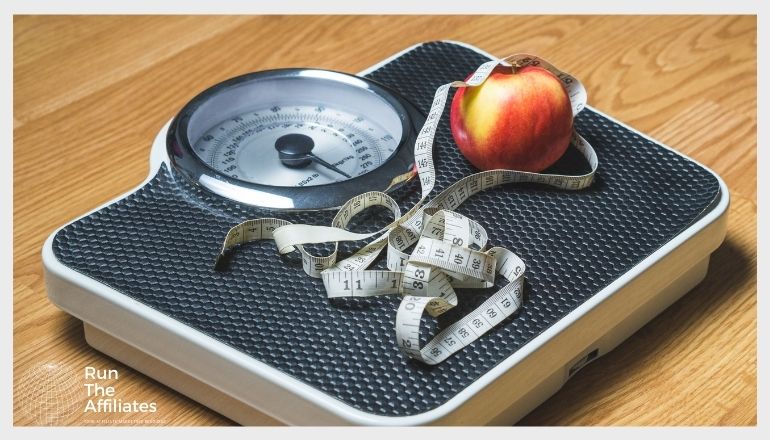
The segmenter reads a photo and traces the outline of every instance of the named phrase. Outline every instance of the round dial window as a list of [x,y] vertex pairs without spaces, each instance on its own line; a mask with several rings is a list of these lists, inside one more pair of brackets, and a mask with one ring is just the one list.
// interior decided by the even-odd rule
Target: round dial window
[[274,209],[323,209],[337,207],[353,196],[367,191],[387,189],[394,177],[409,171],[413,162],[413,141],[424,118],[413,105],[382,85],[356,76],[331,71],[307,69],[282,69],[244,75],[216,85],[200,94],[184,107],[173,121],[169,131],[168,150],[176,169],[195,182],[218,194],[237,201]]

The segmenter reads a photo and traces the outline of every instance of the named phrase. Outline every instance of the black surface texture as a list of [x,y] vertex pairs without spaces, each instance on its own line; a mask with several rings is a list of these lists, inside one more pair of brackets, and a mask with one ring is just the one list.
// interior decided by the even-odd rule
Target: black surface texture
[[[164,166],[148,184],[128,197],[71,224],[55,235],[54,254],[63,264],[302,381],[355,408],[378,415],[401,416],[417,414],[438,407],[682,231],[703,213],[719,193],[718,181],[709,171],[587,109],[576,118],[577,130],[596,148],[600,163],[596,181],[591,188],[577,192],[560,191],[534,184],[504,186],[476,195],[457,210],[485,225],[493,246],[504,246],[519,254],[528,266],[524,305],[517,314],[438,366],[428,367],[406,358],[395,346],[394,323],[399,298],[387,297],[329,302],[320,281],[304,275],[297,255],[279,257],[272,241],[247,244],[233,253],[228,270],[216,273],[211,266],[228,229],[242,220],[264,216],[281,217],[298,223],[329,224],[333,213],[275,214],[225,201],[195,188]],[[393,87],[427,113],[437,86],[466,76],[487,58],[461,46],[441,42],[422,45],[367,76]],[[448,125],[448,105],[437,134],[435,149],[438,183],[433,195],[461,177],[475,172],[454,147]],[[461,305],[438,322],[424,317],[423,333],[430,333],[483,301],[491,292],[461,292]],[[375,213],[358,219],[356,230],[375,230],[390,220]],[[587,166],[572,151],[555,167],[576,173]],[[398,194],[404,210],[416,202],[416,182]]]

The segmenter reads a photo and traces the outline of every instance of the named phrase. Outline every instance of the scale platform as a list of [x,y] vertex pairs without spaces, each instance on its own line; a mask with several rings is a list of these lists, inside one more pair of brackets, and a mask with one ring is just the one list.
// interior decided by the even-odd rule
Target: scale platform
[[[233,255],[226,271],[213,271],[212,264],[230,227],[246,219],[270,216],[306,223],[328,225],[335,212],[276,213],[230,201],[205,191],[177,174],[166,155],[167,124],[158,135],[151,150],[149,177],[139,187],[55,231],[44,244],[43,259],[49,297],[60,308],[83,321],[86,340],[93,347],[241,424],[344,425],[513,424],[558,390],[579,368],[601,357],[701,281],[706,274],[710,255],[724,240],[729,196],[724,182],[707,168],[589,106],[575,118],[576,130],[594,146],[600,162],[593,186],[580,192],[563,191],[536,184],[509,184],[477,194],[456,210],[485,226],[492,246],[503,246],[520,255],[527,267],[523,306],[516,314],[437,366],[429,366],[407,358],[395,344],[394,321],[400,298],[389,296],[329,301],[320,280],[306,276],[296,255],[279,256],[272,241],[243,244]],[[463,78],[492,56],[474,47],[454,42],[433,42],[416,45],[359,74],[395,89],[426,114],[437,86]],[[454,147],[446,116],[437,131],[434,155],[438,172],[435,193],[474,171]],[[460,306],[436,320],[423,317],[424,333],[433,334],[484,300],[487,296],[459,291]],[[555,171],[579,175],[588,165],[572,150],[555,166]],[[356,230],[377,230],[389,221],[376,213],[357,221]],[[420,189],[412,184],[394,194],[402,207],[414,204]],[[343,245],[343,254],[355,248]]]

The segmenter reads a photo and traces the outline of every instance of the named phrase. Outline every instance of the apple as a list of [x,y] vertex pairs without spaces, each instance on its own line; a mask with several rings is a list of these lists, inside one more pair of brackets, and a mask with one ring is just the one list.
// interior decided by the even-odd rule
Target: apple
[[561,157],[568,147],[572,131],[573,115],[568,93],[559,79],[551,72],[541,67],[527,66],[521,68],[508,66],[497,66],[484,83],[477,87],[459,88],[451,102],[450,123],[452,135],[461,152],[469,162],[481,170],[504,169],[539,172],[549,167]]

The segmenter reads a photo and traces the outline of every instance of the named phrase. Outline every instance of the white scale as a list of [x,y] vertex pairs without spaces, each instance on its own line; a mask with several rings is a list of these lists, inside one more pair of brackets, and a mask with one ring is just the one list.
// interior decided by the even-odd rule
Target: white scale
[[[717,175],[720,193],[707,212],[667,243],[441,405],[424,412],[402,416],[387,416],[363,411],[168,316],[62,263],[53,252],[54,231],[43,246],[43,260],[49,297],[58,307],[83,321],[86,341],[93,347],[243,425],[278,422],[301,425],[339,425],[512,424],[550,397],[582,366],[608,352],[700,282],[706,274],[711,253],[724,241],[729,192]],[[303,85],[280,88],[281,70],[261,73],[263,88],[253,91],[259,95],[241,99],[271,103],[268,107],[228,106],[229,90],[227,81],[201,102],[207,107],[186,121],[189,147],[193,153],[178,170],[208,191],[237,202],[275,209],[322,209],[336,206],[363,190],[362,185],[382,189],[395,176],[407,170],[410,163],[399,146],[410,141],[404,125],[410,111],[396,99],[372,99],[367,85],[357,84],[354,76],[325,78],[322,70],[299,73],[321,80],[333,79],[339,83],[322,91],[302,89]],[[137,188],[86,214],[82,218],[118,202],[146,185],[163,165],[175,166],[167,153],[174,128],[170,122],[161,129],[151,147],[149,177]],[[418,48],[418,44],[358,74],[365,75]],[[479,49],[454,42],[490,58],[495,58]],[[603,114],[606,119],[636,131]]]

